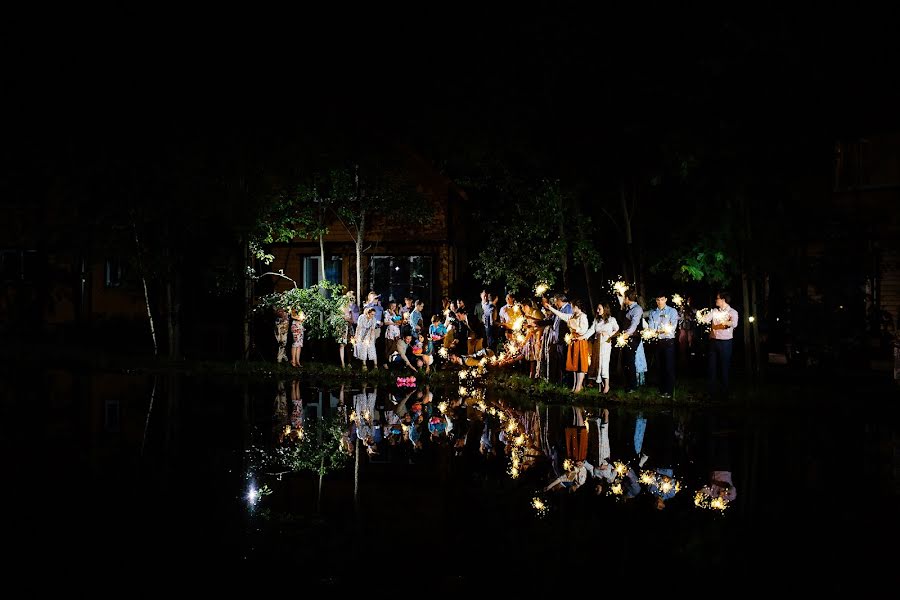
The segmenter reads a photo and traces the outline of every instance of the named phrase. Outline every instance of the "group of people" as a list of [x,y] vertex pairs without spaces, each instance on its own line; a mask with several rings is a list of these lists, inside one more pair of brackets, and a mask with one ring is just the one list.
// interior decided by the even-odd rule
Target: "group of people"
[[[502,366],[520,362],[527,364],[529,376],[564,385],[569,379],[571,392],[578,393],[594,383],[604,395],[610,391],[610,363],[614,348],[620,348],[625,393],[631,393],[644,383],[648,365],[644,341],[653,350],[659,395],[668,399],[674,394],[676,377],[676,347],[681,349],[682,359],[693,346],[695,329],[709,325],[708,375],[710,396],[728,395],[733,332],[739,321],[727,291],[717,293],[715,309],[693,313],[689,301],[672,306],[666,293],[657,294],[653,310],[644,311],[633,288],[618,292],[615,310],[607,303],[597,304],[591,315],[580,300],[570,300],[562,293],[519,300],[512,292],[505,296],[505,304],[499,305],[500,297],[483,289],[480,300],[470,311],[464,299],[443,298],[441,310],[426,320],[424,302],[407,295],[401,304],[391,299],[383,306],[381,294],[371,291],[361,309],[352,291],[344,295],[343,310],[345,330],[339,345],[341,367],[345,367],[347,345],[365,370],[379,367],[408,372],[429,371],[438,364],[476,365],[487,360]],[[286,360],[285,348],[288,330],[293,338],[291,364],[298,367],[303,341],[302,312],[276,313],[276,338],[279,343],[278,361]]]

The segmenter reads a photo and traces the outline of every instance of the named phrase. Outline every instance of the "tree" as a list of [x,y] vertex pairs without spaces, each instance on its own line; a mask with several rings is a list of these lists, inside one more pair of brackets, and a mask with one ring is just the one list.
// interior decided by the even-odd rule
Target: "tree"
[[475,276],[487,283],[502,281],[510,292],[529,289],[538,282],[551,286],[561,281],[567,293],[572,288],[568,267],[570,253],[574,261],[583,264],[587,284],[590,288],[590,271],[598,269],[601,261],[590,235],[590,219],[583,215],[571,194],[563,190],[559,181],[546,179],[532,184],[510,180],[502,182],[496,189],[500,196],[501,211],[480,214],[480,220],[486,232],[485,238],[488,242],[472,262]]

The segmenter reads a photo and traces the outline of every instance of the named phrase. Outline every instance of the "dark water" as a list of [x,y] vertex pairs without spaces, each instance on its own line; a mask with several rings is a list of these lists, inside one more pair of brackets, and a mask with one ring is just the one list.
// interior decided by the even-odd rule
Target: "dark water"
[[[470,398],[461,407],[459,390],[432,390],[433,417],[445,401],[455,430],[433,435],[423,426],[418,449],[408,440],[371,439],[371,455],[348,424],[352,412],[372,411],[364,425],[386,423],[409,391],[408,410],[425,390],[361,390],[315,387],[301,381],[251,385],[238,381],[18,369],[7,373],[0,385],[10,541],[17,567],[36,566],[47,574],[47,584],[79,581],[104,588],[121,579],[147,590],[183,579],[220,588],[271,586],[373,586],[373,590],[476,590],[485,580],[515,591],[571,585],[596,589],[679,586],[723,579],[736,586],[765,586],[779,578],[827,589],[858,589],[880,581],[895,582],[893,540],[897,535],[898,451],[895,398],[811,398],[782,407],[607,407],[610,460],[633,465],[637,474],[670,467],[679,491],[658,509],[658,497],[646,483],[633,499],[614,494],[610,484],[598,494],[593,476],[577,491],[543,491],[569,457],[599,464],[599,409],[541,404],[530,398],[483,398],[483,408]],[[318,418],[330,425],[323,435],[343,429],[354,440],[348,454],[321,479],[309,470],[293,471],[275,461],[275,449],[294,447],[298,428],[315,437]],[[714,471],[731,473],[736,494],[723,511],[695,506],[695,497]],[[579,417],[587,419],[587,446],[566,447],[566,435]],[[645,429],[637,444],[647,460],[640,468],[634,430],[642,422]],[[522,451],[517,475],[513,477],[510,447]],[[517,427],[504,443],[496,434],[512,421]],[[323,442],[331,454],[343,453],[337,443]],[[269,495],[251,499],[252,489],[271,490]],[[535,497],[548,507],[544,515],[534,508]]]

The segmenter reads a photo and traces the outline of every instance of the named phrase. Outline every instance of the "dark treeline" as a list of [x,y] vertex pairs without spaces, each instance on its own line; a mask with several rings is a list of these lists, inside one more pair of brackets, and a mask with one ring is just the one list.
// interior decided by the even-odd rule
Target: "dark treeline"
[[[466,192],[463,221],[467,267],[455,293],[475,296],[483,281],[500,294],[521,274],[520,292],[527,292],[541,275],[559,289],[594,303],[608,299],[608,281],[622,277],[636,285],[646,304],[658,289],[693,296],[695,307],[710,306],[716,289],[729,288],[742,315],[757,317],[745,334],[748,368],[767,344],[827,348],[830,358],[855,356],[882,332],[865,297],[873,241],[882,214],[858,214],[850,223],[831,212],[836,141],[896,129],[896,53],[877,21],[863,18],[814,23],[771,18],[763,20],[659,19],[639,24],[545,17],[516,21],[450,22],[377,36],[356,27],[344,32],[340,51],[328,45],[328,27],[256,67],[225,59],[203,66],[169,57],[140,61],[127,71],[70,73],[63,83],[81,83],[53,103],[36,82],[37,103],[23,93],[3,143],[0,200],[13,216],[4,227],[8,248],[37,237],[44,252],[70,251],[72,260],[94,261],[113,254],[126,257],[133,286],[147,287],[161,353],[239,356],[246,295],[247,244],[277,193],[335,167],[405,147],[417,152]],[[512,241],[527,242],[531,252],[509,255]],[[140,351],[152,351],[149,335],[132,342]],[[824,246],[812,260],[808,248]],[[77,268],[59,276],[78,278]]]

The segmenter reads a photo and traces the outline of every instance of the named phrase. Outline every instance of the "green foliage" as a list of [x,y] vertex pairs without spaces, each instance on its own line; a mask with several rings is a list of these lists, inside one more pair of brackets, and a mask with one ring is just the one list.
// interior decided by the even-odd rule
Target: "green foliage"
[[569,240],[559,237],[560,225],[564,223],[563,201],[564,197],[558,181],[543,180],[536,188],[520,183],[503,182],[496,187],[505,199],[499,217],[483,223],[490,235],[490,242],[472,261],[475,276],[486,283],[497,281],[504,282],[508,291],[528,290],[537,281],[543,281],[552,286],[557,280],[557,275],[561,270],[562,261],[568,250]]
[[312,471],[322,475],[341,468],[349,462],[349,455],[342,447],[342,439],[346,426],[342,415],[338,414],[323,418],[306,421],[300,439],[275,449],[270,458],[271,464],[295,471]]
[[325,212],[330,204],[330,199],[320,193],[319,187],[321,183],[317,181],[305,181],[289,188],[276,191],[263,202],[257,216],[250,240],[250,250],[254,257],[265,264],[270,264],[275,257],[265,250],[265,246],[275,243],[286,243],[296,238],[316,238],[327,233],[325,222]]
[[344,309],[344,287],[324,280],[307,288],[293,288],[283,292],[277,292],[260,298],[254,308],[255,313],[280,308],[288,311],[292,309],[302,311],[306,317],[304,324],[306,336],[312,339],[329,339],[338,342],[344,335],[346,323],[343,317]]
[[668,273],[677,281],[701,281],[715,285],[724,285],[729,284],[737,270],[737,262],[727,250],[729,244],[727,240],[709,236],[703,236],[698,240],[671,253],[653,266],[650,271]]

